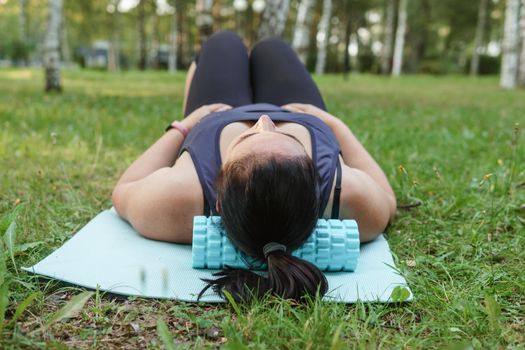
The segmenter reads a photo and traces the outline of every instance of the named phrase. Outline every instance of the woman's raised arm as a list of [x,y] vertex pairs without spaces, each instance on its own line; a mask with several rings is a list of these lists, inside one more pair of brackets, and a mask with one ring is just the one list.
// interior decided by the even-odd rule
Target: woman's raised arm
[[[202,192],[197,184],[191,184],[192,169],[188,161],[176,162],[184,137],[179,130],[171,129],[162,136],[137,159],[131,165],[124,173],[113,190],[112,198],[113,204],[120,216],[127,220],[144,236],[155,239],[188,242],[187,232],[189,227],[191,234],[191,219],[187,220],[190,214],[198,211],[198,206],[202,200]],[[193,112],[180,123],[189,130],[205,116],[213,112],[224,111],[232,107],[224,104],[214,104],[200,107]],[[194,200],[200,193],[200,198],[196,201]]]

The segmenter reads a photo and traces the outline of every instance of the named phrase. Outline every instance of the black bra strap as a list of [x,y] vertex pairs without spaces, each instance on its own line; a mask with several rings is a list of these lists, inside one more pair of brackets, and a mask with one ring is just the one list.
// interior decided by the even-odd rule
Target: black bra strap
[[339,160],[337,160],[336,179],[336,183],[334,191],[333,204],[332,206],[331,219],[339,219],[340,203],[340,199],[342,176],[342,170],[341,165]]
[[212,215],[211,210],[211,209],[205,196],[204,197],[204,213],[203,215],[205,216]]

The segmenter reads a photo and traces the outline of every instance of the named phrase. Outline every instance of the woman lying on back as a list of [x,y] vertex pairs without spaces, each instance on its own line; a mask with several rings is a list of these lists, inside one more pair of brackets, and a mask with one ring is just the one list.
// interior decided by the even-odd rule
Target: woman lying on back
[[305,296],[324,295],[328,288],[326,278],[316,266],[289,254],[304,243],[314,229],[317,219],[322,217],[354,219],[358,222],[361,242],[372,240],[383,231],[394,215],[396,208],[395,196],[382,170],[342,121],[327,112],[318,88],[291,48],[279,39],[265,39],[256,44],[249,55],[239,37],[229,32],[220,32],[212,36],[204,45],[198,59],[190,68],[186,81],[185,118],[180,122],[174,122],[163,136],[132,164],[121,177],[113,192],[113,203],[119,215],[128,221],[144,236],[152,239],[191,244],[193,217],[199,215],[220,215],[229,238],[238,249],[249,256],[268,263],[268,275],[262,275],[239,269],[226,269],[218,274],[219,279],[206,281],[216,292],[228,291],[237,301],[269,293],[300,301]]

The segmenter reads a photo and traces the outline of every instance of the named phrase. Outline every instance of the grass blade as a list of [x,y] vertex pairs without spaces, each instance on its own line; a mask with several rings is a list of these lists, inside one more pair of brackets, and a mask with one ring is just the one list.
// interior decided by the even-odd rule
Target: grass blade
[[163,320],[159,318],[157,321],[157,333],[162,341],[162,342],[164,346],[167,350],[174,350],[175,346],[173,341],[173,337],[166,324]]
[[484,306],[485,312],[487,315],[488,320],[492,331],[497,331],[499,327],[499,320],[501,313],[501,307],[498,302],[497,302],[493,296],[486,296],[484,301],[485,301]]
[[223,293],[226,298],[231,305],[234,309],[237,314],[238,315],[240,316],[241,315],[241,311],[239,306],[235,301],[232,295],[227,291],[223,291]]
[[3,241],[2,243],[0,239],[0,286],[3,286],[5,281],[6,277],[8,274],[7,268],[5,260],[6,260],[4,249],[4,246]]
[[16,238],[16,230],[17,226],[16,221],[14,217],[5,233],[4,237],[4,241],[5,243],[11,259],[16,273],[18,276],[18,272],[14,257],[14,249]]
[[3,330],[5,317],[5,312],[9,304],[9,299],[8,295],[9,291],[7,284],[3,284],[0,288],[0,333],[1,335]]
[[86,291],[75,296],[60,309],[51,316],[44,326],[34,332],[45,331],[48,327],[55,323],[68,318],[72,317],[83,308],[84,304],[91,298],[94,293]]
[[332,341],[330,348],[330,350],[337,350],[341,349],[343,344],[340,337],[341,332],[344,325],[344,323],[340,323],[335,332],[333,336]]

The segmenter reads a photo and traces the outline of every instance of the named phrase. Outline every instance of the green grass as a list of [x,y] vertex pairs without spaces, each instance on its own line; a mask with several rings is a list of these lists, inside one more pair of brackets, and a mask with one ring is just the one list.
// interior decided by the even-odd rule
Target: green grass
[[484,78],[411,76],[394,79],[371,76],[351,76],[347,82],[337,75],[316,78],[332,113],[344,119],[386,171],[401,205],[420,203],[416,208],[401,210],[386,234],[398,265],[415,295],[414,302],[398,305],[368,304],[344,305],[315,302],[299,307],[276,299],[245,306],[203,305],[135,299],[118,299],[96,292],[78,312],[57,311],[82,290],[50,281],[40,280],[20,270],[21,266],[30,266],[57,248],[98,212],[110,206],[110,191],[120,175],[136,156],[161,135],[166,123],[180,115],[184,75],[132,72],[113,74],[69,70],[63,73],[64,94],[44,96],[42,72],[27,70],[0,70],[0,219],[0,234],[4,236],[0,257],[0,333],[0,348],[88,347],[169,348],[172,335],[177,346],[196,348],[223,346],[230,349],[419,348],[522,348],[525,338],[525,142],[522,134],[525,120],[525,91],[501,91],[495,78]]

